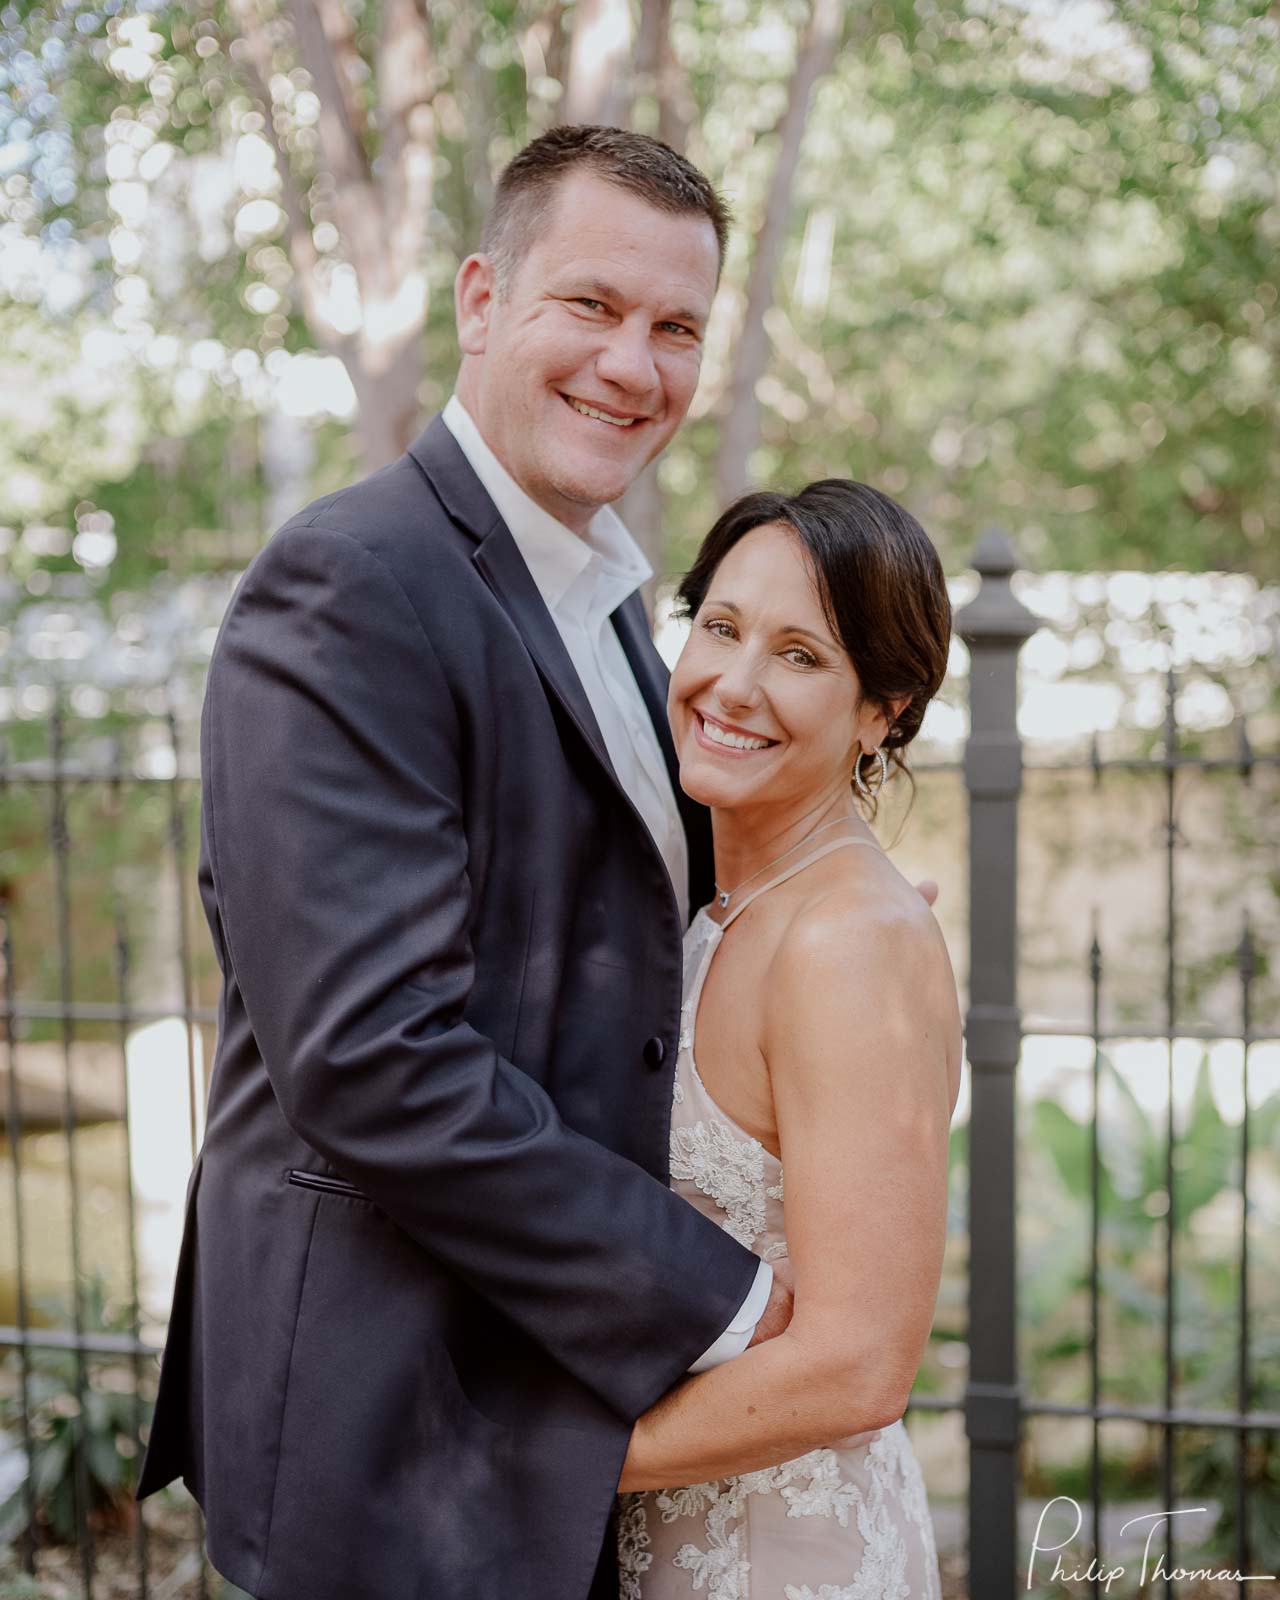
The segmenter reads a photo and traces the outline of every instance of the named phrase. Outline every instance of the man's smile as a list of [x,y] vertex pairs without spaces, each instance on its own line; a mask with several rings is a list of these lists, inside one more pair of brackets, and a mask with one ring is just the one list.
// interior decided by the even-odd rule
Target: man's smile
[[639,422],[650,420],[643,415],[622,413],[585,400],[560,392],[567,405],[579,414],[614,427],[628,428]]

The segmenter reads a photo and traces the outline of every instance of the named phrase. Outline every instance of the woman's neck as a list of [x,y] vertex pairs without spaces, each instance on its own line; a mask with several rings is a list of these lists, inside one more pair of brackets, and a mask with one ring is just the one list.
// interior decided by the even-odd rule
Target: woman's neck
[[863,830],[867,829],[849,794],[838,790],[815,803],[734,808],[712,808],[712,821],[716,885],[720,891],[730,891],[761,871],[765,866],[786,855],[818,828],[825,828],[824,837],[834,836],[834,823],[845,820],[855,823]]

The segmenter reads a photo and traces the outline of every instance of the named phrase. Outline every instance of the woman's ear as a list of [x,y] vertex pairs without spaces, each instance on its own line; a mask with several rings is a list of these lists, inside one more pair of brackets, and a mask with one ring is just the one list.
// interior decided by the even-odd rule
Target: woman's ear
[[896,725],[904,710],[908,708],[911,702],[911,696],[906,695],[893,698],[889,703],[889,713],[886,719],[885,735]]
[[869,755],[882,746],[889,732],[903,711],[910,703],[910,696],[900,696],[887,703],[887,708],[877,708],[861,730],[859,746],[863,754]]

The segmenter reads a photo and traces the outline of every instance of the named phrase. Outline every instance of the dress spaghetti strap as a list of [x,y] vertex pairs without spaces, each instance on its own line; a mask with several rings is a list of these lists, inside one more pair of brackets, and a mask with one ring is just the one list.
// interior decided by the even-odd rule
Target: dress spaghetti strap
[[756,899],[773,888],[781,884],[815,861],[837,849],[847,846],[864,846],[878,850],[883,848],[873,840],[850,836],[845,836],[825,843],[806,855],[779,874],[754,890],[718,925],[722,932]]

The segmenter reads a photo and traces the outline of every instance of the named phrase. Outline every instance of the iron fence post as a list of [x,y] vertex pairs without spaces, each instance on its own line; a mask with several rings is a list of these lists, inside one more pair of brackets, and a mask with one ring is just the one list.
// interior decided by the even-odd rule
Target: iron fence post
[[1012,592],[1010,580],[1019,562],[1006,534],[991,528],[980,539],[973,561],[981,579],[977,596],[957,617],[957,629],[970,649],[970,732],[963,763],[969,800],[970,962],[966,1039],[971,1078],[969,1210],[969,1379],[964,1400],[970,1462],[969,1527],[969,1593],[984,1600],[1010,1600],[1016,1591],[1018,1467],[1022,1404],[1018,1380],[1016,1313],[1015,1078],[1022,1025],[1017,1004],[1017,824],[1022,761],[1017,721],[1017,665],[1020,648],[1039,624]]

